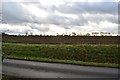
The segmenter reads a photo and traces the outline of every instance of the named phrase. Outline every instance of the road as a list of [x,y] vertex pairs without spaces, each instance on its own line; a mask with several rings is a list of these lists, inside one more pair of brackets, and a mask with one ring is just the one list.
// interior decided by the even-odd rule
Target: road
[[31,61],[17,60],[9,59],[5,59],[3,63],[2,71],[3,73],[4,74],[12,76],[20,77],[25,78],[118,78],[118,69],[114,68],[110,68],[98,67],[80,66],[76,65],[60,64],[56,63],[52,63],[36,62]]

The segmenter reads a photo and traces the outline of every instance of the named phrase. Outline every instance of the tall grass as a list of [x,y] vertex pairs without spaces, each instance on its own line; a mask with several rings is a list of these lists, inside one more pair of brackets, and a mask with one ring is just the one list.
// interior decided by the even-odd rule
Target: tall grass
[[66,60],[71,60],[80,61],[89,62],[106,63],[113,63],[118,64],[119,60],[118,62],[119,57],[118,48],[120,46],[116,45],[107,45],[103,44],[97,45],[90,45],[86,44],[82,45],[75,45],[71,44],[73,45],[61,44],[63,45],[58,44],[54,45],[48,44],[25,44],[9,43],[4,43],[3,46],[3,51],[5,54],[5,56],[9,56],[24,57],[28,57],[45,58],[53,59]]

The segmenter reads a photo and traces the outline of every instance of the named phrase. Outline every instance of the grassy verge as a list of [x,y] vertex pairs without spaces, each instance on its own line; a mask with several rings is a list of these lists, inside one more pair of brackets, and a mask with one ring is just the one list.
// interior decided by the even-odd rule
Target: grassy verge
[[2,80],[13,80],[10,78],[14,78],[13,77],[6,75],[2,75]]
[[33,80],[33,79],[21,78],[13,76],[6,75],[2,75],[2,80]]
[[3,46],[3,52],[5,53],[4,56],[8,58],[20,59],[36,61],[50,62],[63,63],[79,65],[96,66],[112,67],[116,68],[119,67],[118,62],[119,62],[119,58],[118,47],[120,46],[116,45],[104,45],[106,44],[98,45],[87,45],[89,44],[83,45],[58,45],[42,44],[25,44],[9,43],[4,43]]
[[52,63],[56,63],[69,64],[79,65],[84,66],[90,66],[103,67],[107,67],[116,68],[120,68],[120,66],[118,64],[108,63],[102,63],[88,62],[79,61],[71,60],[65,60],[53,59],[43,58],[29,57],[17,57],[13,56],[9,56],[6,58],[12,59],[25,60],[32,61],[45,62]]

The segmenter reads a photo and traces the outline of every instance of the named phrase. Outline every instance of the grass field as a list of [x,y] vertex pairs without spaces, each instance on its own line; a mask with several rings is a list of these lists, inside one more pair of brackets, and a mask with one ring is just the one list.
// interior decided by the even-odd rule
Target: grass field
[[26,44],[10,43],[3,43],[3,47],[4,57],[10,58],[21,59],[32,60],[36,61],[53,62],[66,63],[73,64],[84,65],[97,66],[114,67],[119,67],[118,62],[119,64],[119,59],[120,53],[119,55],[118,50],[119,46],[114,44],[110,45],[101,44],[97,45],[93,44],[92,45],[86,44],[78,45],[58,44],[54,45],[50,44]]
[[0,80],[33,80],[33,79],[21,78],[13,76],[3,75],[2,74],[2,79]]

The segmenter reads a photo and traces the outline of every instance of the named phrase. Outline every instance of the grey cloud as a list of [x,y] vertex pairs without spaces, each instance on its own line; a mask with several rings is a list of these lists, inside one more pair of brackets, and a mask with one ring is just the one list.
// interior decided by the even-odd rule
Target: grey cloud
[[[105,3],[97,3],[93,5],[94,4],[86,3],[73,3],[75,4],[71,7],[67,5],[63,5],[58,7],[60,8],[55,8],[57,7],[53,6],[49,8],[44,8],[47,10],[52,12],[53,9],[53,14],[48,16],[46,19],[36,18],[34,15],[26,14],[28,12],[23,11],[23,10],[20,5],[19,3],[5,3],[3,7],[3,20],[8,23],[11,23],[18,24],[16,23],[20,24],[18,23],[28,22],[43,23],[43,24],[46,23],[44,24],[48,23],[57,25],[64,24],[69,24],[64,21],[64,20],[68,19],[70,21],[70,25],[72,25],[73,22],[73,25],[76,24],[78,25],[80,21],[81,23],[81,20],[83,24],[83,21],[87,22],[86,20],[88,19],[96,21],[97,20],[99,20],[97,21],[105,19],[105,17],[101,17],[103,18],[97,16],[97,19],[96,19],[96,15],[91,18],[88,15],[88,18],[83,18],[85,17],[81,16],[81,14],[84,14],[87,10],[87,13],[93,12],[97,12],[100,13],[101,11],[105,13],[105,12],[112,13],[110,12],[117,13],[116,9],[117,10],[116,5],[115,4],[113,9],[112,7],[111,9],[111,5],[113,8],[113,4],[114,4],[116,3],[111,3],[107,2]],[[73,14],[80,15],[78,22],[77,20],[75,21],[70,18],[68,18],[54,14],[54,11],[55,9],[59,11],[65,13],[66,11],[69,15],[71,13]],[[109,17],[109,20],[115,22],[116,19],[113,19],[113,17]],[[39,4],[33,3],[32,4],[34,4],[41,7]],[[80,14],[76,14],[77,11]],[[105,6],[108,5],[107,7]],[[32,3],[28,3],[30,4]],[[27,5],[26,3],[25,5]],[[106,7],[103,7],[104,6]],[[113,11],[114,10],[116,11]]]
[[[62,5],[58,7],[57,7],[53,5],[49,7],[42,6],[40,3],[4,3],[3,6],[3,21],[9,24],[30,25],[31,29],[35,29],[37,30],[46,32],[49,31],[49,24],[52,24],[60,26],[66,29],[72,28],[81,29],[81,27],[74,27],[77,26],[83,26],[88,25],[88,21],[90,21],[98,24],[99,26],[99,22],[104,21],[112,22],[113,23],[117,23],[117,12],[118,6],[117,8],[117,3],[113,2],[105,2],[99,3],[101,2],[90,4],[92,3],[86,3],[81,2],[83,3],[67,3]],[[37,7],[42,9],[48,12],[50,14],[45,18],[41,18],[31,14],[27,12],[27,10],[23,8],[21,4],[26,5],[30,5],[32,4],[37,6]],[[57,14],[55,14],[55,11],[61,12],[63,14],[73,14],[78,16],[78,19],[73,19],[69,17],[62,16]],[[86,13],[91,14],[88,16],[84,16],[82,15]],[[95,14],[97,13],[101,15],[99,15]]]
[[89,12],[87,13],[99,13],[106,14],[104,13],[113,14],[117,14],[118,12],[118,3],[116,2],[100,2],[90,3],[86,2],[82,2],[80,3],[67,3],[61,6],[58,7],[60,8],[57,8],[60,12],[65,13],[78,14],[85,13]]
[[2,23],[2,7],[0,5],[0,23]]
[[84,16],[80,15],[79,18],[81,22],[82,20],[82,22],[87,24],[88,21],[91,21],[97,23],[97,24],[102,21],[106,21],[114,23],[116,23],[117,25],[118,21],[118,16],[117,15],[113,15],[103,14],[96,15],[98,14],[93,14],[91,15],[90,13],[90,15],[86,17],[87,16]]
[[29,23],[28,25],[33,29],[35,29],[41,31],[41,32],[45,32],[49,31],[49,29],[48,25],[41,24],[33,23]]
[[27,15],[27,11],[25,11],[22,7],[21,3],[16,3],[10,2],[6,3],[8,2],[4,3],[3,4],[3,10],[2,11],[3,15],[2,13],[3,22],[10,24],[19,24],[25,22],[29,22],[30,21],[30,17],[28,17],[32,15]]

